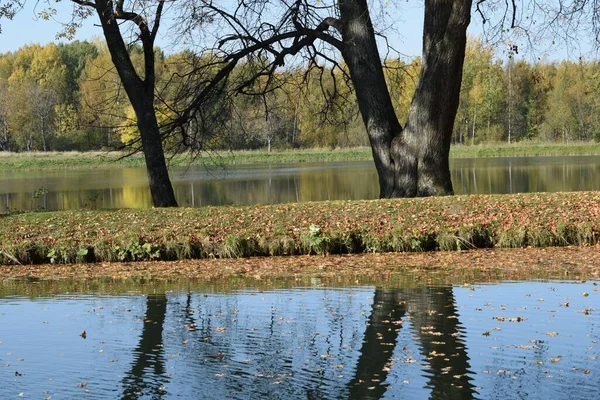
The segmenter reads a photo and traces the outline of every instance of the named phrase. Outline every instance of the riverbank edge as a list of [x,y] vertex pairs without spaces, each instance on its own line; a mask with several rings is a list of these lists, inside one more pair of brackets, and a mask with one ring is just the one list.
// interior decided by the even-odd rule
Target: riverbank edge
[[[358,148],[287,150],[268,152],[260,150],[251,151],[213,152],[194,155],[186,154],[167,156],[169,165],[173,167],[179,166],[202,165],[217,167],[232,165],[273,164],[323,162],[372,161],[372,155],[370,147],[356,147]],[[144,167],[145,163],[142,153],[126,157],[126,152],[64,152],[0,153],[0,170],[25,170],[107,168]],[[450,158],[510,157],[523,156],[600,155],[600,143],[549,144],[545,143],[515,143],[517,144],[479,145],[452,145],[450,154]]]
[[[6,265],[0,266],[0,291],[9,287],[11,283],[27,282],[68,281],[73,285],[68,291],[89,290],[116,291],[131,290],[127,283],[135,279],[146,286],[164,282],[197,281],[206,282],[216,290],[230,290],[252,286],[262,288],[305,285],[323,285],[330,286],[368,284],[414,286],[431,285],[466,284],[478,282],[497,282],[509,280],[540,279],[600,280],[600,246],[568,246],[564,247],[509,249],[481,249],[465,251],[455,251],[383,253],[328,256],[259,257],[242,259],[207,259],[201,260],[122,262],[87,264],[76,264]],[[228,280],[228,284],[222,285],[223,280]],[[84,282],[93,282],[92,287]]]
[[472,195],[406,199],[296,203],[269,205],[190,208],[99,210],[15,214],[0,216],[0,264],[55,264],[240,258],[274,256],[317,255],[468,250],[482,248],[513,248],[582,245],[594,246],[600,243],[600,192],[572,192],[568,193],[541,193],[506,195]]

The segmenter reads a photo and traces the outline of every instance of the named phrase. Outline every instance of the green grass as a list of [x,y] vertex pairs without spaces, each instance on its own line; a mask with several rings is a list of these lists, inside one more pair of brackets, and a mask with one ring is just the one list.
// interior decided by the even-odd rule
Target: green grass
[[[349,161],[372,161],[371,149],[367,147],[342,149],[314,149],[274,151],[270,153],[262,150],[248,151],[223,152],[204,154],[194,157],[186,154],[169,157],[170,166],[205,165],[227,165],[269,163],[273,164],[286,163]],[[0,169],[8,170],[23,169],[62,169],[101,168],[141,167],[145,165],[143,157],[140,153],[123,159],[124,153],[116,152],[88,152],[84,153],[72,152],[61,152],[6,153],[0,152]],[[526,143],[486,145],[452,145],[450,158],[489,157],[522,156],[575,155],[600,155],[600,143],[547,144],[526,142]]]
[[450,153],[451,157],[460,158],[487,157],[526,156],[549,156],[572,155],[600,155],[600,143],[590,142],[579,142],[567,144],[544,143],[530,142],[519,142],[512,144],[476,145],[472,146],[464,145],[452,145]]
[[247,257],[252,256],[446,250],[498,247],[552,246],[597,244],[600,240],[600,192],[577,192],[571,193],[456,196],[414,199],[321,202],[239,207],[219,207],[100,211],[78,211],[16,214],[0,216],[0,263],[57,263]]

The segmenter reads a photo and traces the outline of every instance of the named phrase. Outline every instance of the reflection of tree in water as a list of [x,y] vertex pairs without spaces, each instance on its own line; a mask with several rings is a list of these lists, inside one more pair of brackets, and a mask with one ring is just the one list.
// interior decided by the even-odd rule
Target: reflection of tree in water
[[406,307],[398,302],[395,289],[377,289],[374,296],[373,308],[364,337],[363,345],[360,351],[360,357],[357,364],[354,378],[350,383],[350,397],[356,399],[378,399],[385,393],[386,387],[381,384],[385,381],[391,366],[391,358],[397,342],[398,332],[402,318],[406,312]]
[[147,308],[142,332],[138,346],[134,351],[135,357],[130,370],[123,379],[123,399],[136,399],[142,397],[146,398],[159,399],[165,394],[163,387],[167,381],[163,351],[163,328],[167,307],[167,299],[165,294],[151,294],[147,296]]
[[400,291],[406,297],[407,307],[412,317],[411,321],[414,329],[418,334],[422,354],[429,363],[428,383],[426,387],[432,390],[430,399],[470,399],[475,397],[474,387],[468,374],[470,366],[465,344],[462,338],[461,326],[458,319],[452,287],[426,287],[424,288]]
[[451,287],[437,288],[426,287],[415,289],[377,289],[374,298],[373,309],[365,335],[365,339],[361,350],[354,377],[349,386],[350,397],[356,399],[379,399],[387,391],[385,380],[391,367],[393,354],[397,343],[398,331],[402,326],[399,322],[406,312],[410,313],[412,325],[417,333],[423,358],[428,361],[428,382],[426,388],[431,389],[430,399],[474,399],[475,391],[468,375],[470,366],[465,346],[462,339]]
[[[412,325],[425,364],[424,368],[431,399],[472,399],[476,394],[468,376],[470,366],[456,313],[452,288],[393,289],[375,289],[372,310],[365,331],[358,318],[349,318],[356,307],[345,295],[331,299],[324,295],[315,310],[301,308],[304,318],[295,319],[298,308],[306,305],[302,299],[292,307],[287,304],[288,299],[275,295],[269,308],[247,310],[237,315],[237,308],[244,309],[245,296],[194,296],[189,293],[178,302],[175,298],[176,309],[174,314],[191,340],[185,351],[194,361],[186,365],[192,368],[179,378],[189,379],[188,386],[173,390],[194,393],[200,390],[210,390],[211,395],[241,397],[251,394],[271,398],[297,397],[316,398],[347,397],[357,399],[380,399],[390,389],[398,395],[401,383],[388,379],[402,361],[401,350],[397,348],[400,330]],[[163,348],[163,330],[168,299],[163,295],[148,295],[144,326],[130,371],[123,380],[123,399],[149,398],[160,399],[167,393],[161,388],[167,381]],[[351,379],[334,366],[344,362],[357,348],[352,345],[363,342]],[[228,379],[215,380],[224,374]],[[317,314],[321,322],[315,322]],[[344,366],[351,369],[352,363]]]

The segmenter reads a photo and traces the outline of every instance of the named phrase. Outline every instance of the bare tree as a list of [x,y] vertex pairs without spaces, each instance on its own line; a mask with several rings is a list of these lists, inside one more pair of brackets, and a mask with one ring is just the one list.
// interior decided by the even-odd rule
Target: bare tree
[[[331,72],[335,80],[350,81],[355,90],[359,107],[370,141],[380,186],[380,198],[440,195],[453,193],[448,160],[451,134],[458,104],[466,40],[466,30],[470,20],[471,0],[425,0],[423,67],[406,125],[402,127],[396,115],[384,76],[382,61],[378,50],[377,35],[371,19],[367,0],[338,0],[331,3],[316,3],[305,0],[281,0],[274,5],[260,1],[239,2],[230,9],[216,5],[212,0],[191,1],[180,24],[192,38],[199,22],[211,23],[215,30],[216,45],[203,49],[204,54],[212,54],[211,60],[191,71],[209,78],[197,82],[192,99],[185,107],[174,110],[175,117],[170,125],[171,130],[184,130],[186,123],[208,104],[216,93],[222,93],[226,85],[235,93],[263,95],[281,86],[276,71],[286,63],[308,62],[308,71],[315,68]],[[339,93],[335,90],[323,94],[334,97]],[[234,68],[241,71],[233,75]]]

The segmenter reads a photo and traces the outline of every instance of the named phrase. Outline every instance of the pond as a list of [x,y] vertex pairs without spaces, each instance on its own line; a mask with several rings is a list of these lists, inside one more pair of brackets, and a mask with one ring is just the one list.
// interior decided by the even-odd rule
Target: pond
[[173,287],[142,284],[120,291],[106,283],[80,292],[57,283],[0,282],[0,398],[61,399],[89,398],[98,399],[209,399],[378,398],[483,399],[600,399],[600,319],[598,282],[541,280],[428,286],[387,283],[326,288],[316,279],[308,286],[226,288],[227,284],[208,287],[182,282]]
[[[348,162],[344,163],[314,163],[273,165],[229,166],[225,171],[215,168],[208,170],[200,165],[187,168],[172,168],[171,173],[177,200],[183,206],[267,204],[276,203],[333,200],[374,199],[378,196],[377,176],[372,162]],[[145,169],[140,168],[33,171],[14,171],[0,170],[0,211],[61,210],[88,208],[139,208],[152,206]],[[480,193],[501,193],[600,190],[600,156],[562,156],[558,157],[525,157],[458,159],[451,160],[452,178],[456,194]]]

